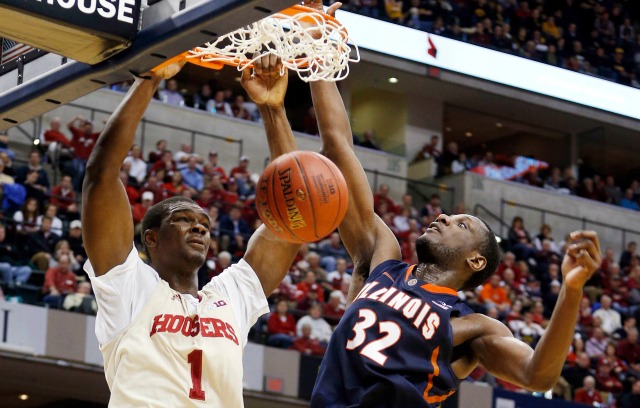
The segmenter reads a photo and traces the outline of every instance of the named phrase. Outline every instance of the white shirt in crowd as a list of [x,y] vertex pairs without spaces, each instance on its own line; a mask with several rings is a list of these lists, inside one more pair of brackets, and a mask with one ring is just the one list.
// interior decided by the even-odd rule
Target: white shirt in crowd
[[124,163],[129,163],[130,167],[128,175],[136,179],[138,183],[142,183],[145,179],[147,171],[147,163],[140,158],[135,158],[131,156],[125,157]]
[[269,311],[268,304],[258,277],[249,264],[242,260],[211,280],[198,294],[199,299],[175,291],[160,277],[156,271],[140,259],[134,247],[125,262],[97,278],[89,261],[84,268],[90,277],[99,307],[95,330],[104,359],[105,375],[111,392],[110,407],[136,406],[159,407],[242,407],[242,355],[249,330],[259,317]]
[[[61,219],[56,216],[52,220],[51,228],[51,232],[61,237],[63,233],[63,224],[61,220]],[[36,220],[36,223],[38,227],[40,227],[42,223],[43,215],[39,215]]]
[[598,317],[601,321],[601,327],[605,333],[610,334],[614,332],[618,329],[622,327],[620,314],[616,311],[610,308],[606,311],[604,308],[600,308],[593,313],[593,318]]
[[332,334],[332,330],[330,325],[322,318],[315,319],[308,315],[306,315],[300,319],[297,323],[296,328],[297,334],[300,338],[302,335],[302,328],[305,324],[309,324],[311,326],[312,330],[310,337],[319,341],[324,342],[328,342]]

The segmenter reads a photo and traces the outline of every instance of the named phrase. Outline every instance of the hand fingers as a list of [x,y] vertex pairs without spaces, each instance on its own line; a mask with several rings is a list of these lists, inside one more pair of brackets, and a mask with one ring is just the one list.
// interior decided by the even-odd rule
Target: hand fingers
[[596,249],[594,242],[587,240],[573,243],[569,246],[568,251],[575,253],[581,252],[582,250],[586,250],[591,258],[596,259],[599,254]]
[[335,13],[342,5],[342,3],[338,2],[336,2],[327,9],[326,14],[331,15],[329,16],[335,17]]
[[579,231],[575,231],[570,234],[571,239],[575,240],[584,239],[590,240],[593,241],[596,246],[597,252],[601,252],[599,241],[597,234],[595,231],[587,230],[581,230]]
[[248,68],[241,70],[241,82],[244,83],[248,81],[250,81],[252,76],[249,68]]
[[269,54],[269,72],[271,75],[278,74],[279,76],[279,70],[277,70],[277,67],[279,59],[277,55],[273,54]]
[[260,56],[262,57],[256,59],[254,63],[254,71],[256,75],[261,75],[263,70],[263,62],[264,56]]

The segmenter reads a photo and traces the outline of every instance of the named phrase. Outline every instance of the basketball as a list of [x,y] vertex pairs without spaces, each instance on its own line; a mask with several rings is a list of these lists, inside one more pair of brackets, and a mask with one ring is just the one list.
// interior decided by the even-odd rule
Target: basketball
[[335,164],[320,154],[306,151],[297,151],[280,156],[268,165],[259,179],[256,200],[256,205],[259,216],[268,229],[284,240],[295,243],[314,242],[327,236],[337,228],[346,213],[348,202],[348,193],[345,179]]

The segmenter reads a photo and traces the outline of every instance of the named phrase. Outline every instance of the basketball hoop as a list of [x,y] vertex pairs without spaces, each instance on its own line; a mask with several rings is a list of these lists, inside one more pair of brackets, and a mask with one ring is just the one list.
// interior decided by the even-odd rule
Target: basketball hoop
[[[159,69],[174,62],[182,60],[211,69],[220,69],[225,65],[236,66],[239,71],[253,67],[254,62],[265,54],[274,54],[281,58],[284,69],[294,70],[303,81],[337,81],[348,77],[350,62],[359,62],[360,58],[357,46],[348,44],[349,38],[346,28],[332,16],[314,9],[300,5],[295,5],[291,7],[244,27],[219,37],[216,41],[193,49],[177,56],[155,68]],[[350,57],[353,49],[355,57]]]

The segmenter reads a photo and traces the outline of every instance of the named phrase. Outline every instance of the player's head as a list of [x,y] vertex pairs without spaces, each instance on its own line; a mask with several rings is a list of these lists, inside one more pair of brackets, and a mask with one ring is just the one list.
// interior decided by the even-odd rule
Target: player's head
[[153,262],[175,261],[179,258],[196,267],[200,267],[205,262],[210,242],[210,235],[209,231],[210,221],[207,213],[192,200],[181,196],[176,196],[162,201],[150,208],[147,212],[142,222],[142,230],[141,237],[147,254]]
[[500,250],[491,228],[483,221],[476,217],[465,214],[449,216],[442,214],[432,223],[424,234],[416,240],[416,249],[418,260],[421,264],[435,264],[439,269],[463,272],[469,276],[462,286],[456,289],[471,290],[484,282],[496,269],[500,260]]

